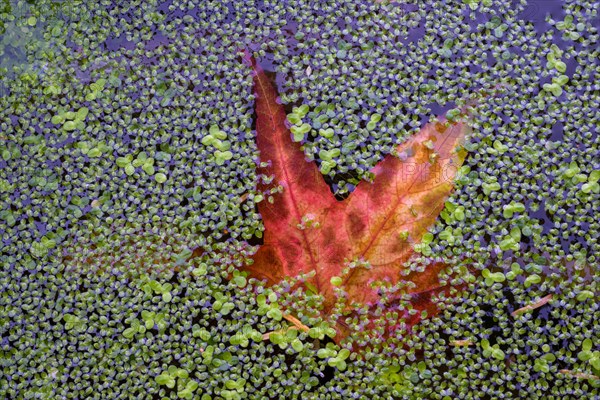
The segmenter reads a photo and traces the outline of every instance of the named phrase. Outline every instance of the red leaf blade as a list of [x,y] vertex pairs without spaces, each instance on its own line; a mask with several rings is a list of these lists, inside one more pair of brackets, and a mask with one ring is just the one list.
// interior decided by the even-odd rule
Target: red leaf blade
[[[316,271],[311,282],[325,298],[323,314],[329,313],[336,300],[332,277],[340,276],[348,261],[359,259],[367,261],[372,268],[355,268],[343,281],[343,287],[348,295],[348,304],[359,303],[373,306],[381,299],[371,283],[383,280],[395,285],[401,279],[409,279],[415,285],[407,292],[413,294],[412,304],[419,314],[406,317],[406,324],[411,326],[419,321],[422,310],[432,316],[437,310],[430,296],[446,290],[439,285],[438,275],[445,265],[435,262],[422,273],[413,272],[402,278],[403,265],[414,253],[413,245],[421,241],[423,235],[436,219],[453,187],[453,180],[465,156],[455,151],[468,131],[468,126],[461,124],[430,124],[398,148],[399,157],[389,155],[372,170],[375,177],[374,183],[361,182],[351,196],[343,202],[336,201],[315,163],[307,161],[299,144],[292,141],[283,106],[277,101],[277,92],[262,69],[246,56],[253,63],[256,100],[257,126],[257,144],[262,162],[270,163],[261,172],[275,177],[272,185],[259,184],[259,189],[267,191],[279,185],[284,189],[272,195],[273,202],[263,201],[258,204],[265,227],[264,244],[253,258],[254,264],[244,267],[254,277],[267,279],[269,284],[274,284],[285,278]],[[350,332],[341,324],[338,328],[339,340]],[[408,233],[408,240],[400,238],[403,231]]]
[[[277,92],[260,66],[254,63],[255,77],[257,145],[261,155],[261,160],[270,163],[262,172],[266,175],[275,175],[273,186],[281,185],[284,191],[273,195],[273,203],[263,201],[259,203],[259,210],[265,226],[264,245],[254,257],[255,263],[247,270],[267,278],[270,282],[279,280],[286,276],[293,276],[323,267],[322,260],[322,250],[331,247],[321,241],[321,233],[314,227],[316,223],[323,224],[327,218],[327,209],[336,205],[336,201],[315,164],[307,161],[299,144],[292,141],[290,132],[286,125],[286,115],[283,107],[277,100]],[[269,187],[261,184],[260,189],[265,190]]]

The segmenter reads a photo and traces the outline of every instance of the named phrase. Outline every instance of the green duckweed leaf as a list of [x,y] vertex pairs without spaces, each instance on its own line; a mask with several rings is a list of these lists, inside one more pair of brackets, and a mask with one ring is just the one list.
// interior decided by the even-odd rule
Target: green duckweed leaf
[[302,141],[305,137],[306,134],[311,131],[311,127],[309,124],[305,123],[299,126],[291,126],[290,130],[293,136],[293,140],[294,142],[298,142]]
[[175,386],[175,378],[169,374],[164,372],[156,377],[155,376],[155,380],[159,385],[163,385],[168,387],[169,388],[174,388]]
[[153,163],[146,163],[142,166],[142,170],[148,174],[148,175],[152,175],[155,173],[155,169],[153,165]]
[[156,182],[161,183],[162,183],[166,182],[167,178],[167,176],[163,173],[156,173],[158,174],[154,175]]
[[62,124],[65,120],[65,119],[64,115],[56,115],[52,117],[51,122],[56,125]]
[[77,127],[77,126],[76,122],[72,121],[66,121],[63,126],[63,129],[67,131],[72,131],[76,129]]
[[124,157],[119,157],[116,159],[116,163],[118,167],[123,168],[130,164],[133,158],[131,155],[128,155]]
[[223,165],[227,160],[231,160],[233,157],[233,153],[230,151],[224,151],[216,150],[215,153],[215,160],[217,165]]
[[125,167],[125,171],[126,175],[131,176],[135,171],[135,167],[133,165],[129,164],[128,163]]

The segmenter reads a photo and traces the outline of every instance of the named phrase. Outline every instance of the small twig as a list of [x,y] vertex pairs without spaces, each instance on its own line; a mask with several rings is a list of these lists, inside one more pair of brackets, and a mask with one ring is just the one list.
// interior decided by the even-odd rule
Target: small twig
[[531,304],[523,307],[516,310],[511,313],[512,316],[515,317],[527,311],[536,309],[546,304],[551,300],[553,295],[551,294],[550,294]]
[[307,332],[311,329],[309,327],[303,324],[295,317],[291,315],[287,314],[283,314],[283,318],[294,325],[297,329],[301,331]]
[[559,373],[571,376],[580,379],[600,379],[599,377],[592,374],[588,374],[586,373],[573,371],[565,369],[561,369],[563,370],[559,370]]
[[448,343],[452,346],[470,346],[474,344],[470,339],[464,339],[460,340],[453,340]]
[[265,340],[269,340],[271,335],[276,334],[285,334],[290,330],[298,330],[295,326],[291,326],[286,328],[274,331],[268,332],[263,334],[262,339]]
[[291,315],[287,314],[283,314],[283,318],[290,322],[293,326],[278,330],[269,332],[262,335],[263,340],[269,340],[271,335],[276,333],[283,334],[287,333],[290,330],[297,330],[307,332],[311,329],[309,327],[301,323],[298,319]]

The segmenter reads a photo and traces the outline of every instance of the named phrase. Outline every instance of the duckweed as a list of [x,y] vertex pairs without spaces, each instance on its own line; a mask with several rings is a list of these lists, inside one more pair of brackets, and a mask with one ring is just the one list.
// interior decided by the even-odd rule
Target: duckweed
[[[155,2],[134,0],[125,5],[82,1],[76,7],[52,1],[0,3],[0,189],[0,248],[3,266],[0,270],[0,398],[36,398],[227,398],[595,398],[600,384],[598,277],[598,134],[598,4],[592,1],[565,1],[560,12],[541,10],[543,22],[526,20],[527,2],[389,2],[336,0],[328,3],[256,1]],[[271,288],[235,272],[257,248],[263,227],[255,204],[272,196],[259,191],[256,184],[273,179],[260,173],[255,138],[251,71],[239,54],[246,49],[273,72],[294,141],[301,143],[308,159],[315,160],[340,200],[369,175],[372,167],[436,115],[470,124],[472,131],[464,147],[469,154],[440,218],[417,248],[422,252],[406,266],[406,275],[435,261],[447,263],[439,283],[453,283],[456,293],[429,296],[441,311],[408,330],[403,322],[412,316],[408,301],[383,309],[377,322],[333,313],[355,332],[345,344],[333,345],[336,322],[316,318],[321,302],[316,290],[283,282]],[[285,313],[292,313],[309,331],[292,330]],[[387,324],[400,327],[388,339],[379,334]],[[419,297],[404,286],[382,289]],[[516,312],[551,295],[552,301]],[[413,242],[399,227],[399,240]]]

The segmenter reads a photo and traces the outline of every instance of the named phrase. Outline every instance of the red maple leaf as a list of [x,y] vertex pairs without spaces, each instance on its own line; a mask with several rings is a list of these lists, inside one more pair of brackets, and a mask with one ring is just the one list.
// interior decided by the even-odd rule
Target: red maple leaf
[[[445,290],[439,283],[438,274],[446,266],[439,262],[431,263],[424,271],[401,275],[406,263],[414,253],[413,245],[419,242],[442,210],[446,199],[453,188],[453,180],[464,159],[464,153],[456,150],[469,129],[466,124],[442,122],[430,124],[397,148],[396,154],[388,156],[372,169],[373,182],[362,181],[348,198],[340,202],[335,198],[315,163],[307,161],[299,143],[294,142],[287,126],[284,108],[277,99],[277,92],[260,66],[246,54],[246,61],[252,63],[254,72],[257,142],[261,161],[269,164],[260,172],[275,177],[270,184],[259,184],[259,190],[266,192],[279,185],[284,189],[272,195],[272,202],[264,200],[257,205],[265,226],[264,243],[253,257],[253,263],[244,268],[251,277],[267,280],[268,284],[274,284],[288,277],[294,277],[314,271],[314,277],[308,283],[324,296],[323,316],[330,314],[336,301],[333,281],[347,293],[348,303],[374,307],[380,300],[380,293],[371,284],[381,280],[393,285],[402,280],[410,281],[415,285],[406,292],[411,294],[411,305],[418,312],[413,315],[405,315],[405,324],[409,327],[418,322],[423,311],[432,316],[437,310],[431,299],[432,294]],[[370,268],[353,268],[344,277],[342,272],[352,260],[361,260],[369,264]],[[348,335],[348,330],[341,324],[337,324],[338,341]]]

